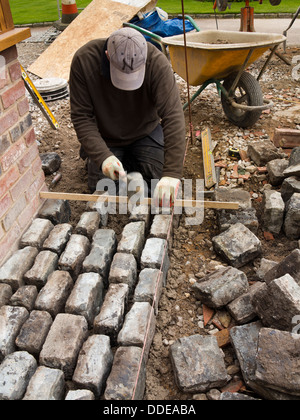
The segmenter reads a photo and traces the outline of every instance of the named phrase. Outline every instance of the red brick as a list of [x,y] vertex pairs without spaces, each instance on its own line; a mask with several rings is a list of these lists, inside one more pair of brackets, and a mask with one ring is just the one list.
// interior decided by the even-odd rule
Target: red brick
[[26,202],[25,195],[22,195],[7,212],[3,220],[3,226],[5,231],[8,232],[9,230],[12,226],[17,218],[22,212],[23,210],[26,206]]
[[26,150],[26,147],[24,142],[22,139],[9,148],[7,152],[1,157],[0,162],[4,171],[6,171],[16,162],[20,159]]
[[9,191],[9,190],[18,179],[20,175],[18,170],[16,166],[13,166],[9,171],[0,178],[0,197],[2,197],[5,193]]
[[0,265],[2,265],[7,258],[12,255],[13,251],[17,250],[18,248],[19,241],[22,233],[17,223],[16,222],[14,226],[13,227],[9,232],[9,234],[6,234],[2,241],[0,241]]
[[35,143],[36,138],[34,128],[32,127],[30,131],[24,136],[25,142],[28,147],[32,145],[34,143]]
[[6,131],[12,127],[18,122],[19,118],[19,114],[16,108],[13,109],[5,113],[0,119],[0,135],[1,135]]
[[29,112],[29,102],[26,96],[24,99],[19,102],[17,106],[18,106],[19,115],[22,116]]
[[6,62],[6,66],[7,65],[18,58],[18,55],[16,46],[13,46],[3,51],[1,51],[1,54],[4,58]]
[[40,158],[40,156],[38,156],[34,162],[32,164],[32,171],[35,176],[39,171],[42,171],[42,162]]
[[39,155],[38,149],[35,143],[33,146],[32,145],[20,160],[19,159],[18,165],[20,173],[24,173],[32,164],[32,163]]
[[36,215],[41,204],[38,196],[36,196],[32,201],[28,203],[28,204],[18,218],[18,223],[22,230],[26,230],[25,229],[32,221]]
[[202,306],[203,310],[204,324],[205,327],[212,318],[214,314],[214,310],[208,307],[204,304]]
[[44,174],[42,171],[31,185],[29,189],[26,192],[26,197],[28,202],[29,202],[34,199],[36,195],[38,195],[40,190],[43,185],[45,178]]
[[[7,68],[3,69],[4,68],[0,68],[0,90],[7,86],[10,81],[8,72]],[[0,67],[1,65],[1,60],[0,62]]]
[[10,191],[12,198],[15,202],[18,198],[23,192],[27,190],[32,183],[34,179],[31,168],[24,174],[23,174]]
[[11,198],[9,194],[7,194],[2,198],[0,200],[0,218],[2,218],[4,214],[8,211],[12,204],[12,202]]
[[19,61],[17,61],[13,63],[9,66],[9,72],[11,79],[12,82],[14,82],[16,81],[22,77],[22,73],[21,68]]
[[14,85],[4,92],[1,95],[4,108],[5,109],[9,108],[11,106],[25,95],[25,88],[23,80],[21,80]]

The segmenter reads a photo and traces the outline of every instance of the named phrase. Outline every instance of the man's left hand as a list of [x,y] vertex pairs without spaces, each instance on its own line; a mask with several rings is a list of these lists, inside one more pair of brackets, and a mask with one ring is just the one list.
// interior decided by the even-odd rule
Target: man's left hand
[[155,207],[173,207],[176,199],[181,182],[179,179],[170,177],[162,177],[156,186],[154,193],[153,199]]

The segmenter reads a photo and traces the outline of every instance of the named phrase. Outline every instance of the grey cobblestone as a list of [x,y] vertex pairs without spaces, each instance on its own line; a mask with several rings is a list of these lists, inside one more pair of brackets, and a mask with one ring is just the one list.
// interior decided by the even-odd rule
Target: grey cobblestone
[[43,244],[43,248],[44,250],[48,250],[56,253],[59,255],[62,253],[66,245],[69,240],[72,233],[72,226],[67,223],[63,223],[65,224],[60,224],[56,225],[50,233],[50,234]]
[[[23,236],[22,246],[0,269],[0,361],[0,391],[3,383],[9,384],[11,377],[17,385],[15,390],[5,388],[3,395],[4,399],[47,400],[64,399],[68,400],[119,399],[142,399],[145,390],[146,370],[145,364],[155,331],[155,316],[169,265],[166,226],[159,224],[170,217],[157,217],[150,235],[151,216],[149,206],[143,215],[139,207],[133,209],[120,237],[108,226],[104,228],[101,217],[94,211],[86,211],[74,229],[68,222],[70,217],[68,202],[47,200],[38,218]],[[5,369],[7,356],[16,362],[13,370]],[[23,355],[27,368],[19,368],[18,355]],[[32,369],[28,369],[28,359],[35,362]],[[147,239],[147,235],[163,236]],[[26,383],[22,373],[27,372]],[[4,379],[7,374],[12,375],[8,380]],[[36,245],[22,247],[30,243]]]
[[69,273],[65,271],[58,271],[60,270],[54,272],[50,275],[46,284],[40,291],[35,303],[35,309],[43,311],[47,311],[52,315],[53,319],[58,313],[63,311],[66,302],[68,298],[73,286],[73,282],[71,277]]
[[16,348],[15,344],[15,340],[23,324],[29,316],[29,312],[25,308],[21,307],[3,306],[0,310],[0,362],[9,354],[14,352]]
[[13,293],[12,290],[11,286],[10,286],[7,284],[0,284],[0,308],[3,306],[8,304]]
[[48,277],[51,273],[57,269],[58,261],[58,256],[56,253],[46,250],[39,252],[36,258],[34,264],[30,270],[25,273],[24,277],[26,285],[33,285],[40,289],[45,285]]
[[[104,397],[107,400],[130,400],[134,397],[135,400],[141,400],[144,394],[146,378],[146,370],[144,361],[142,357],[142,348],[131,346],[129,347],[119,347],[116,352],[112,369],[107,381]],[[138,378],[135,395],[133,395],[137,378]]]
[[82,214],[80,219],[75,229],[75,233],[87,236],[90,241],[92,240],[93,236],[98,229],[101,221],[100,214],[97,212],[91,211],[93,212],[85,212]]
[[62,371],[58,369],[51,369],[43,366],[39,366],[36,371],[32,377],[27,388],[27,390],[23,400],[35,400],[46,401],[61,400],[63,397],[65,384],[64,375]]
[[64,252],[62,254],[59,260],[58,265],[61,270],[69,271],[74,280],[75,280],[79,273],[82,267],[82,264],[85,258],[89,251],[90,247],[90,243],[87,237],[80,235],[76,234],[72,234]]
[[71,379],[75,368],[78,355],[83,343],[87,337],[88,331],[88,327],[86,319],[81,316],[69,314],[58,314],[53,323],[44,345],[40,354],[39,360],[40,364],[53,368],[60,369],[64,372],[66,379]]
[[128,284],[130,291],[132,291],[135,285],[137,278],[137,264],[133,254],[116,253],[113,259],[110,270],[109,277],[109,283],[123,283]]
[[99,398],[102,390],[105,384],[105,382],[110,371],[113,360],[113,354],[111,349],[109,337],[104,335],[93,335],[85,342],[79,355],[77,364],[72,380],[79,387],[88,389],[93,392],[95,396]]
[[113,344],[115,343],[119,332],[123,323],[125,310],[128,300],[129,288],[128,284],[121,284],[110,284],[109,288],[105,297],[100,313],[96,317],[94,321],[94,330],[96,334],[104,334],[108,335],[111,339]]
[[10,285],[13,291],[16,291],[17,289],[25,284],[24,278],[24,274],[31,268],[38,253],[38,249],[34,247],[26,247],[15,252],[13,256],[0,268],[0,283],[5,283]]
[[30,354],[37,355],[39,354],[45,341],[53,321],[51,315],[45,311],[41,311],[33,310],[30,314],[29,318],[25,321],[15,342],[19,350],[23,350],[29,352]]
[[123,253],[133,254],[136,259],[139,260],[144,245],[145,239],[145,222],[134,222],[127,224],[123,230],[121,239],[118,245],[117,251]]
[[21,286],[17,291],[11,298],[9,303],[13,306],[21,306],[26,308],[29,312],[33,309],[38,292],[36,286]]
[[0,400],[18,400],[22,398],[26,390],[28,384],[37,367],[37,362],[33,356],[26,352],[16,352],[8,355],[0,366]]
[[43,244],[45,240],[49,235],[50,231],[55,227],[50,221],[51,220],[37,218],[33,220],[31,225],[28,229],[23,235],[20,241],[20,247],[24,247],[29,246],[35,247],[41,249]]
[[103,290],[104,288],[103,281],[99,274],[95,273],[84,273],[79,276],[71,293],[66,303],[65,310],[66,313],[70,313],[76,315],[81,315],[85,317],[90,327],[93,325],[93,321],[95,317],[99,312],[100,308],[102,304],[103,296]]

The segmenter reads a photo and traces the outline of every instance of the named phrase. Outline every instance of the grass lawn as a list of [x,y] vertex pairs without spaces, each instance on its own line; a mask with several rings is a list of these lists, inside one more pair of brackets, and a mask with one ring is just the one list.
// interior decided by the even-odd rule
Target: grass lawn
[[[58,15],[57,0],[30,0],[27,2],[24,0],[10,0],[10,4],[15,25],[35,23],[46,22],[50,22],[58,20]],[[271,6],[268,0],[263,0],[263,4],[261,6],[258,1],[254,1],[250,4],[254,6],[255,13],[295,13],[299,5],[299,0],[283,0],[279,6]],[[213,0],[204,2],[197,0],[184,0],[185,14],[202,14],[213,13]],[[171,14],[181,14],[181,0],[158,0],[157,5],[165,11]],[[225,13],[239,13],[241,8],[245,5],[243,1],[242,2],[232,3],[231,10],[227,9]],[[76,0],[77,8],[85,8],[92,0]]]

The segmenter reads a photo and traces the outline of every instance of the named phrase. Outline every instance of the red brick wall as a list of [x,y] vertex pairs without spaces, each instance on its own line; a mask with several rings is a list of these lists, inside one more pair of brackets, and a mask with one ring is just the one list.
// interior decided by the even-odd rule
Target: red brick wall
[[44,174],[42,168],[29,109],[28,99],[25,95],[25,88],[17,55],[17,50],[15,46],[0,52],[0,105],[0,265],[17,249],[20,238],[37,213],[42,203],[38,193],[42,190],[46,190]]

